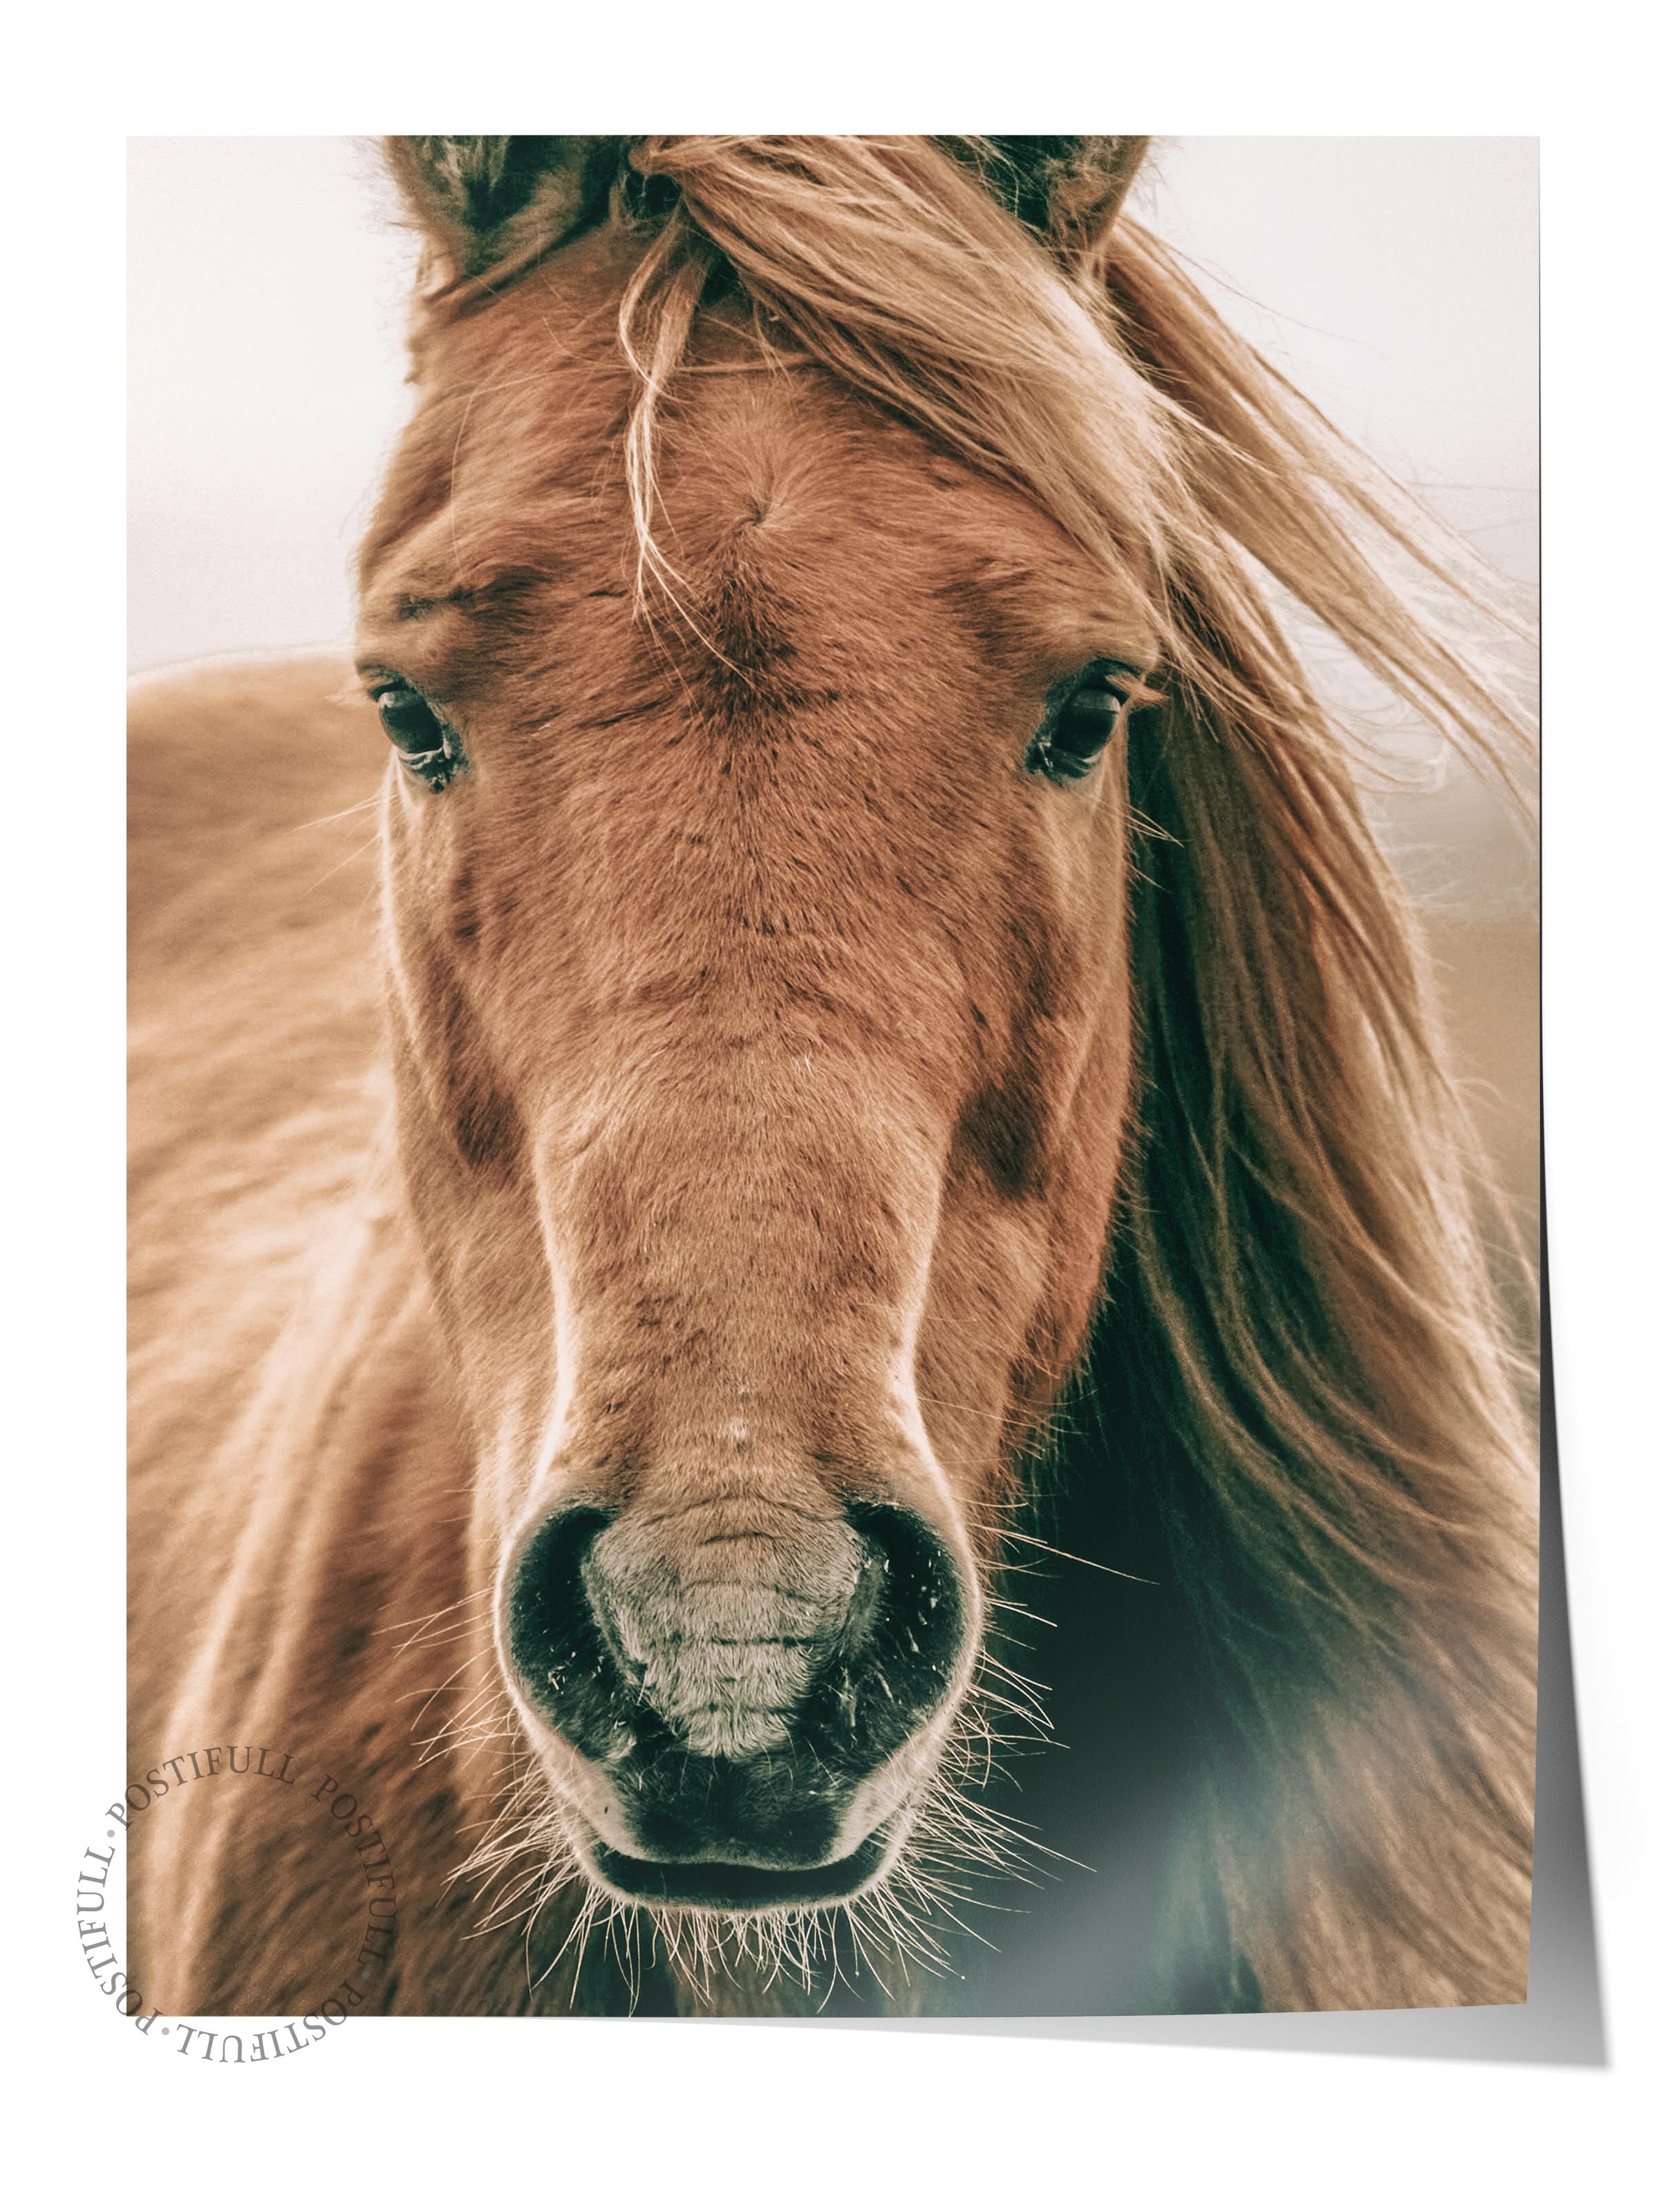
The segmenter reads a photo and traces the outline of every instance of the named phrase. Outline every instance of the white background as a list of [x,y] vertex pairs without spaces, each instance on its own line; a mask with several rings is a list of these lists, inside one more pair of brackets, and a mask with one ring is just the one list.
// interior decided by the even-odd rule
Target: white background
[[[410,1],[399,8],[153,9],[15,31],[8,236],[9,459],[8,986],[17,1051],[8,1090],[9,1602],[10,2069],[24,2112],[11,2156],[23,2186],[76,2203],[533,2203],[550,2206],[1626,2206],[1651,2182],[1641,2112],[1654,2087],[1653,1609],[1651,921],[1651,379],[1649,73],[1629,46],[1636,15],[1581,5],[1545,45],[1523,9],[1396,0],[1385,10],[1215,7],[977,18],[886,7],[795,17],[774,10],[443,9]],[[592,2023],[386,2023],[277,2069],[195,2069],[145,2049],[94,2007],[70,1928],[72,1869],[119,1771],[118,796],[121,135],[540,126],[569,118],[586,127],[1048,128],[1098,119],[1188,134],[1544,134],[1547,1010],[1553,1271],[1568,1553],[1612,2067],[1569,2069],[871,2031]]]

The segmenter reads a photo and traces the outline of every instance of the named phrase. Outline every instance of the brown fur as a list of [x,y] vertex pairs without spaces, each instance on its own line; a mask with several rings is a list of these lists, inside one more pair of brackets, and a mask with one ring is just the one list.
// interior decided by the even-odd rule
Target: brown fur
[[[466,734],[471,771],[439,795],[387,775],[379,828],[391,1096],[383,1093],[365,982],[370,860],[307,823],[358,799],[379,737],[330,669],[238,670],[149,687],[139,701],[138,1153],[133,1746],[141,1767],[198,1741],[297,1743],[372,1803],[398,1868],[398,1944],[375,2002],[404,2011],[617,2005],[649,1948],[581,1960],[591,1905],[563,1876],[558,1805],[587,1780],[506,1696],[489,1632],[490,1595],[515,1531],[572,1485],[674,1534],[677,1567],[734,1541],[744,1602],[763,1603],[800,1531],[872,1481],[946,1530],[988,1598],[1033,1441],[1081,1372],[1103,1416],[1097,1463],[1157,1501],[1211,1721],[1170,1852],[1171,1922],[1211,1924],[1227,2001],[1295,2006],[1501,2001],[1523,1993],[1531,1744],[1527,1449],[1462,1188],[1461,1120],[1439,1065],[1414,928],[1363,821],[1346,743],[1309,692],[1249,568],[1253,557],[1460,739],[1500,747],[1505,715],[1448,634],[1410,613],[1388,567],[1425,530],[1295,409],[1116,209],[1127,157],[1035,166],[1054,255],[929,141],[653,140],[551,151],[527,202],[464,216],[477,142],[406,142],[395,159],[433,246],[416,410],[364,547],[360,667],[412,681]],[[136,1920],[146,1989],[170,2008],[286,2009],[333,1985],[350,1915],[266,1800],[215,1789],[142,1826]],[[1162,669],[1165,717],[1115,742],[1090,787],[1055,791],[1022,767],[1048,687],[1100,653]],[[899,1778],[926,1803],[909,1862],[848,1933],[879,1956],[952,1850],[985,1848],[954,1786],[980,1692]],[[775,1954],[665,1926],[678,2001],[723,2010],[794,2002]],[[805,1966],[820,1929],[780,1936]]]

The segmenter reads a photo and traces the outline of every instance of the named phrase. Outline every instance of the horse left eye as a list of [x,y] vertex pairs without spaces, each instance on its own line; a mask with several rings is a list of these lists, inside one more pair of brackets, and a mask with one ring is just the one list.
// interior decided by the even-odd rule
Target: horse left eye
[[1135,680],[1133,672],[1109,663],[1094,665],[1052,701],[1027,755],[1027,768],[1060,784],[1081,781],[1097,764],[1119,724]]
[[443,788],[462,764],[458,739],[431,707],[411,686],[399,681],[382,685],[372,694],[378,708],[383,729],[398,750],[403,765],[436,791]]

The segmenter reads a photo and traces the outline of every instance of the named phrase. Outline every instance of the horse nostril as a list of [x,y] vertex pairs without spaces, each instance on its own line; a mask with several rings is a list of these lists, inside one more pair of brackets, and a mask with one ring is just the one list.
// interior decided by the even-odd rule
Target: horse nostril
[[632,1747],[631,1694],[588,1599],[585,1571],[592,1546],[611,1522],[611,1515],[599,1507],[579,1505],[550,1516],[526,1544],[518,1561],[508,1599],[506,1642],[514,1668],[530,1701],[584,1754],[597,1760],[615,1759]]
[[965,1626],[962,1579],[949,1551],[918,1516],[896,1506],[860,1502],[847,1514],[863,1546],[864,1563],[836,1660],[826,1673],[815,1718],[871,1760],[889,1755],[945,1703],[960,1656]]

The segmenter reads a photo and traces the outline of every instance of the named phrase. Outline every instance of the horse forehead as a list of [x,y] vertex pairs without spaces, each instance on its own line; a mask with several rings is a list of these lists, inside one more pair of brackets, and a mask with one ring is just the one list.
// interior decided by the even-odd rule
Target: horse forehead
[[[1069,663],[1110,645],[1124,651],[1118,592],[1034,500],[956,459],[816,367],[769,368],[727,359],[688,369],[660,428],[650,522],[673,576],[675,613],[690,615],[696,644],[712,653],[715,703],[739,704],[744,672],[755,705],[780,690],[797,708],[789,664],[810,658],[821,684],[880,664],[890,690],[968,653],[1007,670]],[[591,323],[583,345],[553,345],[540,316],[534,333],[515,328],[494,368],[473,331],[449,399],[410,450],[410,473],[425,483],[407,514],[389,514],[374,538],[365,600],[392,613],[518,572],[545,580],[550,607],[577,605],[599,583],[614,598],[632,586],[638,551],[627,484],[615,453],[634,393],[625,369]]]
[[722,436],[706,438],[663,478],[661,543],[677,564],[684,610],[691,618],[677,656],[718,706],[773,701],[798,709],[832,702],[834,686],[876,680],[884,696],[925,695],[942,674],[985,659],[1007,678],[1082,655],[1118,629],[1099,589],[1059,531],[1018,495],[935,456],[900,425],[870,429],[763,403],[721,411]]
[[[831,571],[844,596],[862,586],[887,596],[909,584],[933,590],[996,553],[1013,566],[1076,567],[1069,540],[1030,498],[935,448],[917,429],[878,410],[823,370],[796,368],[780,371],[691,375],[679,433],[668,441],[659,487],[664,512],[673,535],[714,555],[728,577],[763,577],[774,591],[819,568]],[[880,568],[850,576],[841,565],[850,545],[880,556]]]

